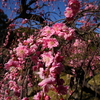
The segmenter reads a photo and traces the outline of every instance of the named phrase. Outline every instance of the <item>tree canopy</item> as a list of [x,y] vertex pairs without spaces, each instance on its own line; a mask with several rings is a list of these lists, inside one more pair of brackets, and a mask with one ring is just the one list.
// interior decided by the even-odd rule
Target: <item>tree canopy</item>
[[4,36],[3,43],[0,49],[0,56],[2,60],[0,60],[0,68],[2,68],[1,73],[0,86],[1,84],[0,91],[0,100],[68,100],[91,100],[95,99],[99,100],[100,96],[100,89],[99,85],[100,85],[99,79],[100,73],[100,26],[100,2],[95,0],[2,0],[0,3],[2,8],[0,10],[0,31],[2,34],[2,30],[6,30]]

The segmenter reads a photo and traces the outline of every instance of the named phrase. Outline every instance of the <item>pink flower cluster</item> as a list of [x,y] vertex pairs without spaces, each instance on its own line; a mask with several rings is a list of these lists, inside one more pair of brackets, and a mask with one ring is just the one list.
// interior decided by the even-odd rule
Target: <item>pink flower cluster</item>
[[67,7],[65,12],[64,13],[66,17],[69,21],[72,20],[75,15],[76,15],[80,8],[80,4],[78,0],[68,0],[68,7]]
[[55,35],[59,36],[60,38],[64,38],[66,40],[70,40],[74,38],[75,36],[75,29],[73,29],[69,27],[68,27],[63,23],[57,23],[52,26],[55,31]]
[[[54,90],[56,92],[61,95],[66,94],[68,90],[68,86],[63,86],[64,80],[59,78],[61,77],[59,76],[61,73],[63,69],[63,66],[61,62],[63,57],[61,56],[60,52],[56,52],[58,53],[54,54],[54,57],[51,51],[47,52],[43,52],[45,53],[41,54],[42,60],[41,58],[42,62],[44,62],[45,67],[44,69],[41,65],[39,72],[36,72],[42,80],[38,85],[42,87],[42,91],[41,91],[34,96],[34,100],[40,100],[42,97],[43,94],[45,98],[45,94],[46,95],[47,95],[46,93],[50,90]],[[50,97],[46,96],[46,98],[48,97],[49,99],[46,100],[51,100],[50,99]],[[60,89],[62,88],[63,90],[61,91]],[[43,99],[45,100],[47,99]]]
[[[29,75],[23,76],[25,72],[27,75],[27,70],[32,70],[36,76],[37,78],[38,76],[41,80],[38,84],[39,87],[41,87],[41,91],[34,95],[33,99],[36,100],[41,100],[43,97],[43,100],[48,100],[52,99],[46,94],[50,91],[48,90],[52,90],[54,91],[60,95],[62,95],[66,94],[68,90],[68,86],[65,86],[64,84],[64,80],[60,78],[60,75],[63,70],[63,65],[62,63],[63,57],[60,52],[61,51],[56,50],[56,48],[60,48],[60,45],[59,45],[61,41],[67,41],[73,39],[73,38],[75,35],[75,30],[70,27],[68,27],[63,23],[57,23],[52,26],[53,27],[46,26],[38,32],[38,34],[36,37],[32,35],[27,39],[22,41],[23,42],[19,42],[18,46],[11,51],[10,53],[12,58],[6,63],[5,64],[5,69],[10,72],[6,74],[5,80],[8,82],[7,86],[8,90],[6,90],[6,94],[7,93],[5,97],[8,97],[8,94],[12,91],[15,97],[19,99],[22,92],[20,91],[24,91],[25,88],[22,83],[26,81],[28,82],[27,87],[33,87],[33,85],[31,81],[29,80],[33,80],[27,76]],[[26,97],[20,98],[23,100],[28,100],[28,98]],[[61,90],[62,88],[62,92]]]
[[23,21],[22,19],[22,24],[24,24],[28,22],[28,19],[24,19]]
[[37,42],[42,44],[43,48],[47,48],[51,49],[51,48],[59,46],[58,40],[55,38],[53,38],[53,36],[57,36],[65,40],[70,40],[74,38],[75,36],[75,30],[69,27],[68,27],[63,23],[57,23],[52,26],[53,27],[46,26],[42,29],[40,31],[40,36],[41,38],[37,40]]
[[87,3],[89,4],[85,4],[85,10],[93,10],[98,8],[98,6],[92,3]]

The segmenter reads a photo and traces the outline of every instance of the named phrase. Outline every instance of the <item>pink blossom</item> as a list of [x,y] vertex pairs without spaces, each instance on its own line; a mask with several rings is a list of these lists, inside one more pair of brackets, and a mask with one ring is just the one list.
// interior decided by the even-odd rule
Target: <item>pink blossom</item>
[[51,37],[53,35],[55,31],[50,27],[49,26],[45,26],[41,31],[41,36]]
[[20,89],[16,82],[11,80],[7,83],[9,84],[9,89],[14,91],[15,92],[20,91]]
[[72,8],[74,11],[78,12],[78,11],[80,8],[80,4],[78,0],[69,0],[68,2],[68,6]]
[[66,40],[70,40],[74,38],[75,36],[75,29],[69,28],[67,34],[65,31],[64,38]]
[[63,56],[61,56],[60,52],[57,52],[55,55],[55,62],[61,62],[63,60]]
[[10,28],[14,28],[15,26],[15,24],[10,24],[9,26]]
[[9,75],[9,79],[11,80],[15,80],[18,75],[18,73],[13,71],[13,73],[12,71]]
[[5,97],[4,100],[11,100],[11,99],[10,95],[9,97]]
[[46,39],[45,42],[47,43],[47,47],[51,49],[51,48],[56,47],[59,45],[58,40],[57,42],[56,38],[48,38],[50,39]]
[[45,70],[42,68],[38,69],[41,71],[35,73],[38,74],[41,79],[45,79],[46,75],[45,77],[46,70]]
[[29,54],[31,54],[35,52],[36,52],[36,50],[38,47],[38,45],[34,44],[30,46],[29,50]]
[[41,86],[44,86],[50,84],[54,84],[56,82],[55,79],[56,78],[50,77],[49,78],[45,78],[45,79],[37,85]]
[[57,23],[53,25],[52,28],[57,32],[65,29],[66,31],[66,25],[63,23]]
[[74,15],[72,8],[68,7],[67,7],[65,12],[64,13],[67,19],[68,18],[72,18]]
[[24,24],[28,22],[28,19],[24,18],[26,19],[22,20],[22,24]]
[[73,45],[73,46],[78,47],[79,43],[80,43],[79,39],[76,39]]
[[[8,70],[10,69],[11,70],[10,68],[12,67],[21,68],[21,67],[18,61],[13,61],[15,60],[11,59],[6,63],[5,64],[5,69]],[[15,70],[14,68],[13,72]]]
[[28,46],[25,46],[21,44],[21,45],[18,46],[15,50],[16,50],[16,54],[18,57],[22,57],[23,58],[29,55],[29,51],[27,47]]
[[27,38],[29,39],[23,41],[24,45],[31,44],[33,43],[33,38],[29,37],[31,38]]
[[41,100],[41,98],[43,95],[43,91],[38,92],[35,96],[34,94],[33,100]]
[[50,50],[49,52],[45,52],[41,55],[42,59],[45,64],[46,67],[49,67],[53,61],[54,57],[52,56],[52,52]]
[[55,65],[54,63],[50,69],[50,72],[52,76],[55,76],[56,74],[60,74],[63,69],[63,66],[59,63],[55,63]]
[[52,49],[53,47],[57,47],[59,44],[56,38],[51,38],[45,37],[41,39],[37,42],[41,42],[41,43],[43,47],[43,49],[47,48]]
[[44,100],[50,100],[50,98],[47,94],[44,98]]
[[28,84],[28,87],[33,87],[33,85],[30,81]]
[[93,72],[91,71],[90,70],[89,76],[92,77],[93,76]]
[[90,10],[94,9],[98,9],[96,8],[98,7],[90,3],[88,3],[88,4],[85,8],[85,10],[92,9]]
[[6,96],[7,94],[8,96],[10,92],[7,88],[5,91]]
[[84,48],[82,47],[86,46],[86,43],[80,39],[76,39],[73,45],[75,47]]
[[[32,69],[35,71],[39,70],[39,68],[43,67],[43,62],[42,64],[39,60],[36,65],[34,65]],[[34,60],[35,62],[35,59]]]

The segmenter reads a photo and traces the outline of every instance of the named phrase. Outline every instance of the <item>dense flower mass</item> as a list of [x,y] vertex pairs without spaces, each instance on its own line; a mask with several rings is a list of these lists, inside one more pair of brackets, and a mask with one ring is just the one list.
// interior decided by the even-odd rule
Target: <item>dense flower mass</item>
[[16,49],[16,55],[19,57],[23,57],[23,58],[29,55],[29,51],[27,46],[23,46],[21,43]]
[[[65,40],[66,41],[72,40],[75,36],[75,30],[70,27],[68,27],[63,23],[57,23],[50,27],[48,26],[46,26],[40,30],[39,35],[39,37],[35,37],[32,34],[28,39],[24,40],[17,45],[19,46],[15,48],[10,52],[12,56],[12,60],[11,58],[6,64],[5,62],[5,69],[9,71],[11,73],[6,76],[5,80],[8,80],[9,91],[13,91],[14,95],[19,96],[25,88],[23,86],[23,89],[21,88],[22,80],[21,80],[24,76],[21,76],[22,73],[26,73],[23,71],[28,70],[30,64],[31,66],[32,63],[32,69],[35,73],[37,78],[37,75],[41,80],[42,81],[37,84],[42,88],[42,91],[41,91],[35,95],[34,96],[33,100],[39,100],[42,98],[44,98],[44,100],[50,100],[50,97],[46,94],[50,91],[48,90],[53,90],[57,92],[60,95],[66,94],[68,90],[68,87],[64,85],[64,81],[62,78],[61,80],[59,75],[60,75],[64,68],[62,63],[63,57],[59,51],[54,51],[61,46],[58,44],[60,44],[59,39],[61,38],[60,42],[61,41]],[[32,82],[29,82],[30,79],[29,76],[25,76],[27,81],[28,83],[28,88],[33,87]],[[30,98],[27,98],[26,96],[21,99],[23,100],[27,100]],[[61,87],[64,90],[60,91]],[[26,62],[29,61],[31,60],[31,65],[30,62]],[[18,81],[15,80],[17,77]],[[16,76],[20,76],[19,78]],[[33,39],[35,38],[35,40]],[[10,80],[11,79],[13,80]]]
[[46,67],[49,67],[53,61],[53,59],[52,52],[50,50],[49,52],[45,52],[41,55],[44,63],[45,63]]
[[42,30],[41,28],[41,36],[50,37],[53,35],[55,31],[50,27],[49,26],[45,26]]
[[[58,20],[57,23],[52,23],[50,19],[51,15],[47,13],[45,15],[41,10],[41,15],[35,11],[38,7],[38,11],[42,9],[42,5],[45,9],[46,4],[50,5],[50,3],[55,3],[53,2],[58,0],[30,0],[29,4],[27,0],[25,0],[27,4],[20,5],[26,7],[27,11],[24,11],[24,9],[18,9],[17,14],[23,17],[20,28],[15,29],[16,25],[14,21],[16,18],[9,24],[7,30],[8,30],[4,47],[0,51],[5,52],[3,49],[5,48],[10,51],[8,55],[9,59],[2,61],[2,59],[5,55],[2,56],[2,53],[0,53],[0,68],[4,67],[4,72],[0,69],[0,72],[3,72],[4,74],[0,74],[0,100],[56,100],[66,100],[67,98],[70,100],[79,99],[83,98],[82,93],[84,90],[88,90],[86,86],[91,86],[93,85],[88,85],[87,79],[92,79],[94,75],[99,73],[100,59],[100,34],[96,34],[96,31],[92,33],[92,30],[96,29],[92,27],[99,21],[96,20],[100,17],[94,15],[98,13],[97,7],[92,4],[94,3],[83,4],[78,0],[68,0],[68,5],[66,8],[64,13],[65,17],[64,21]],[[45,17],[49,17],[43,21],[40,28],[34,29],[35,25],[34,25],[29,30],[28,26],[23,28],[22,26],[26,26],[26,23],[29,23],[35,19],[33,23],[38,20],[41,24],[42,18],[47,18]],[[11,38],[11,31],[15,35],[13,41],[16,39],[16,43],[7,47],[6,45],[9,44],[9,38]],[[7,0],[2,0],[3,6],[7,6]],[[32,11],[31,6],[34,6],[34,13]],[[96,92],[94,86],[91,91]],[[19,2],[16,3],[22,4],[24,0],[19,3]],[[95,14],[93,11],[94,9],[97,11]],[[87,16],[91,17],[88,21]],[[95,93],[98,97],[99,92]],[[31,18],[31,14],[35,14],[34,15]],[[36,18],[34,17],[36,13],[37,13]],[[67,0],[63,0],[65,4],[66,1]],[[0,8],[1,14],[3,12]],[[82,9],[86,9],[83,12]],[[90,13],[87,13],[89,9]],[[99,25],[97,23],[97,28]],[[97,85],[95,81],[95,86]],[[80,7],[82,8],[80,11]],[[22,12],[22,14],[18,13]],[[16,0],[19,1],[21,0]],[[85,17],[80,17],[83,16]],[[78,23],[77,21],[78,18]],[[93,16],[92,15],[93,12]]]
[[66,7],[66,9],[64,13],[68,21],[69,19],[69,21],[73,20],[73,18],[78,12],[80,8],[80,4],[78,0],[68,0],[68,7]]
[[68,6],[72,8],[74,11],[78,11],[80,8],[80,4],[78,0],[68,0]]
[[73,9],[69,7],[67,7],[65,12],[65,16],[68,18],[72,18],[74,15]]

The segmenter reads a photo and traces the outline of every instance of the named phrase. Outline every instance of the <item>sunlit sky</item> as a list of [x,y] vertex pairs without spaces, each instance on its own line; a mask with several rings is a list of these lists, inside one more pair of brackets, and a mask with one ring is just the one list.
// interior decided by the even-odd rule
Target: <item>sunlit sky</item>
[[[65,8],[67,4],[67,1],[65,4],[63,1],[57,2],[57,0],[54,4],[50,4],[48,5],[48,3],[46,3],[48,6],[43,7],[41,10],[42,11],[46,12],[50,12],[53,13],[53,16],[50,16],[53,21],[56,20],[66,17],[62,15],[64,15]],[[8,18],[12,18],[16,17],[16,15],[13,11],[13,9],[18,9],[19,7],[20,6],[15,3],[17,2],[13,0],[9,0],[7,7],[7,8],[2,7],[2,2],[0,2],[0,8],[3,9],[5,14],[7,14]],[[35,13],[40,13],[40,10],[36,10],[38,11]],[[42,2],[40,2],[40,5],[42,5]],[[34,5],[31,5],[31,8],[33,6],[34,8]]]
[[[52,15],[48,16],[53,22],[59,20],[59,19],[64,19],[65,18],[64,13],[66,6],[67,8],[67,0],[58,0],[60,1],[57,0],[57,1],[52,4],[52,3],[49,4],[48,2],[44,3],[48,5],[46,6],[41,9],[37,9],[36,12],[33,13],[38,14],[41,12],[45,12],[44,13],[50,12],[51,14]],[[8,18],[11,19],[15,18],[15,17],[19,15],[17,14],[12,10],[16,9],[15,10],[19,8],[20,4],[16,4],[16,0],[8,0],[8,4],[7,7],[3,8],[5,7],[2,7],[2,3],[0,0],[0,9],[3,9],[4,13],[7,14]],[[43,3],[42,0],[39,4],[40,5],[44,4]],[[35,5],[33,4],[31,6],[33,9]],[[96,0],[88,0],[92,2]],[[28,3],[30,0],[27,0]],[[20,23],[20,19],[18,19],[19,21]],[[66,1],[66,2],[62,2],[65,1]],[[62,21],[64,20],[60,20]]]

